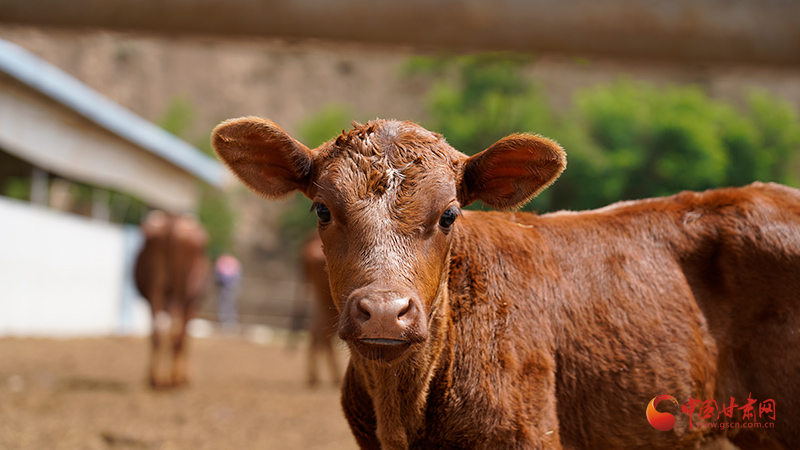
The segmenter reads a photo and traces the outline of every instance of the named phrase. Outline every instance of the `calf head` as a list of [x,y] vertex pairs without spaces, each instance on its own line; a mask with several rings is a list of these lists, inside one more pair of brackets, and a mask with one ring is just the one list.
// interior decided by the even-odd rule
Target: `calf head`
[[280,197],[296,189],[312,200],[327,260],[332,294],[340,314],[339,335],[359,357],[386,362],[396,361],[410,354],[430,337],[432,320],[447,300],[447,280],[451,245],[457,230],[462,207],[478,199],[495,208],[512,208],[523,204],[555,180],[565,166],[565,153],[555,142],[537,135],[519,134],[506,137],[475,156],[468,157],[449,146],[441,136],[410,122],[379,120],[360,125],[313,150],[300,143],[271,121],[252,117],[224,121],[213,131],[212,141],[217,154],[249,188],[267,197]]

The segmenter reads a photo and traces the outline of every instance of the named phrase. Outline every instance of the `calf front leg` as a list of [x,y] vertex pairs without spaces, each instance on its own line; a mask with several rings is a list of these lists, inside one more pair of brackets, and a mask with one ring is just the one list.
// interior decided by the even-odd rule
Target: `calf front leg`
[[156,389],[162,386],[159,373],[159,358],[161,343],[161,337],[154,323],[154,328],[152,332],[151,339],[150,360],[148,366],[148,372],[147,377],[150,387]]
[[186,355],[187,348],[186,343],[186,315],[179,317],[173,316],[172,347],[172,361],[171,384],[174,387],[179,387],[188,383],[188,367]]
[[154,310],[153,319],[153,328],[151,336],[151,347],[147,378],[150,386],[155,389],[163,388],[169,386],[169,381],[164,378],[163,370],[164,348],[168,343],[170,318],[168,314],[162,310]]
[[331,336],[327,336],[324,345],[326,355],[327,355],[329,367],[331,372],[332,381],[335,386],[341,386],[342,380],[339,363],[337,358],[336,351],[334,343],[335,338]]

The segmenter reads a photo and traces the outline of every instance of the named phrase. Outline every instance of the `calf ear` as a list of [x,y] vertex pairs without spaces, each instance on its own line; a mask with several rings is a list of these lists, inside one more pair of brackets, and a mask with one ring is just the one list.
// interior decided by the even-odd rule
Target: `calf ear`
[[566,156],[562,148],[554,141],[538,135],[524,134],[515,134],[502,139],[483,151],[467,159],[464,166],[459,195],[459,200],[462,205],[466,205],[476,200],[481,200],[488,205],[500,209],[516,208],[523,205],[555,181],[566,166]]
[[222,122],[212,131],[212,144],[218,156],[244,184],[257,193],[273,198],[283,196],[294,190],[299,190],[308,196],[314,154],[305,146],[291,137],[279,126],[268,120],[255,117],[243,117]]

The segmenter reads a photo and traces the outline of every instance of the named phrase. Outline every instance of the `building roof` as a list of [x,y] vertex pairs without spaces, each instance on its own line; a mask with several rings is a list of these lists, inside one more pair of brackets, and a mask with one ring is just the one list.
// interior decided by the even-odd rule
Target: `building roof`
[[198,149],[109,99],[58,68],[44,61],[20,47],[7,41],[0,39],[0,70],[22,83],[68,108],[83,117],[127,141],[163,159],[215,187],[221,187],[227,178],[227,173],[221,164],[203,153]]

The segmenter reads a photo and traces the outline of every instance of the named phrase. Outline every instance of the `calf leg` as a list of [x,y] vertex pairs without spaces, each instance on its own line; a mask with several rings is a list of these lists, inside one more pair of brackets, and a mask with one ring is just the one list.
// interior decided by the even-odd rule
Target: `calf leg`
[[146,297],[151,305],[152,323],[151,350],[147,377],[151,388],[159,388],[165,385],[161,378],[160,372],[161,361],[163,358],[163,349],[165,338],[168,332],[169,322],[169,316],[165,309],[165,302],[164,289],[165,281],[163,271],[159,264],[154,264],[155,269],[153,273],[151,282]]
[[334,337],[329,335],[325,337],[324,344],[324,350],[327,356],[332,378],[334,385],[341,386],[342,378],[338,361],[335,350],[334,343]]
[[318,320],[311,327],[309,351],[308,352],[308,385],[313,387],[319,383],[319,373],[318,358],[322,357],[326,358],[334,385],[339,386],[341,385],[342,378],[339,365],[336,357],[334,345],[334,337],[330,334],[333,333]]
[[178,387],[188,383],[188,368],[186,354],[186,331],[187,315],[184,313],[179,315],[173,314],[172,342],[172,361],[171,384],[174,387]]
[[162,310],[154,311],[153,318],[153,328],[151,338],[151,350],[147,376],[149,384],[152,388],[161,388],[169,385],[162,377],[162,370],[163,352],[168,336],[168,330],[170,319],[168,314]]
[[159,358],[159,352],[161,341],[161,337],[157,329],[153,328],[151,339],[151,345],[150,360],[148,366],[148,372],[147,377],[150,387],[154,389],[160,387],[159,370],[159,366],[158,362]]
[[312,332],[308,349],[307,362],[307,384],[311,387],[317,386],[319,382],[319,373],[317,362],[317,353],[319,349],[319,345],[316,333]]

